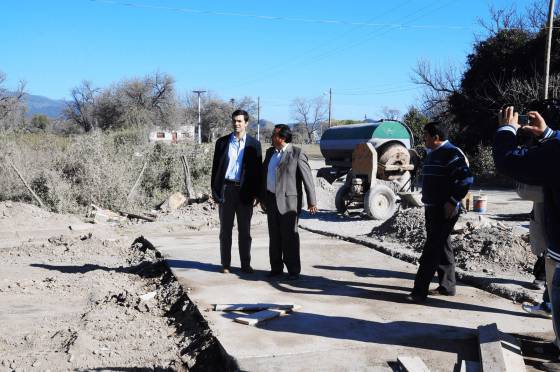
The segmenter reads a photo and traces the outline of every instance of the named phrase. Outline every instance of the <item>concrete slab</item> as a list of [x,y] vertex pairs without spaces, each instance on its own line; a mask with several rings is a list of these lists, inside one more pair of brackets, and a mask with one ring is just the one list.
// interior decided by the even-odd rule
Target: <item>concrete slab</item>
[[[189,297],[196,303],[223,347],[238,363],[241,370],[254,371],[297,371],[312,370],[333,371],[390,370],[388,362],[396,362],[398,355],[418,356],[433,371],[451,371],[459,360],[478,360],[477,326],[495,322],[502,331],[512,333],[551,334],[551,320],[527,317],[518,304],[468,286],[460,285],[456,297],[432,297],[425,305],[407,304],[405,298],[413,284],[416,267],[368,248],[300,230],[302,265],[301,280],[290,282],[265,278],[269,269],[268,252],[268,236],[264,224],[253,228],[252,266],[257,273],[248,275],[234,269],[240,265],[236,246],[232,252],[234,270],[231,274],[220,274],[218,231],[191,232],[161,236],[150,234],[145,235],[164,256],[180,283],[189,290]],[[210,310],[215,303],[293,303],[303,306],[298,311],[254,327],[234,323],[233,318],[240,315]]]

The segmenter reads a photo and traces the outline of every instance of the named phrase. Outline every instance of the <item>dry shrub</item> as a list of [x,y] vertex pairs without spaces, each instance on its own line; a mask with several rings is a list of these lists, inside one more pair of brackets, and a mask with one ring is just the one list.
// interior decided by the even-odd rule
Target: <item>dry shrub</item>
[[[135,210],[152,208],[173,192],[185,192],[184,175],[180,157],[185,154],[189,162],[196,192],[207,192],[209,187],[209,177],[212,153],[210,145],[180,144],[176,145],[160,144],[148,144],[144,131],[129,131],[123,132],[106,132],[94,131],[90,133],[72,137],[59,136],[52,134],[8,134],[0,135],[0,146],[2,153],[0,160],[0,200],[31,201],[31,196],[10,166],[12,162],[20,171],[30,186],[51,210],[59,212],[82,212],[92,203],[105,208]],[[128,202],[127,197],[146,160],[147,165],[142,181]]]

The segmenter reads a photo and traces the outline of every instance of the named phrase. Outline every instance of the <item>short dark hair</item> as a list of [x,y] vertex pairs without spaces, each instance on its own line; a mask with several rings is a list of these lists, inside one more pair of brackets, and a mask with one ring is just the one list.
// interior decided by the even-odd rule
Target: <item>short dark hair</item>
[[239,109],[237,109],[232,113],[231,117],[232,121],[236,116],[243,115],[246,123],[247,122],[249,121],[249,115],[247,111]]
[[432,122],[428,122],[424,127],[424,131],[428,133],[431,137],[435,137],[437,135],[439,138],[439,140],[443,141],[447,140],[448,133],[446,128],[443,125],[443,123],[436,121]]
[[289,126],[285,124],[278,124],[273,128],[278,128],[279,129],[278,134],[279,137],[284,139],[286,143],[290,143],[292,140],[292,132]]

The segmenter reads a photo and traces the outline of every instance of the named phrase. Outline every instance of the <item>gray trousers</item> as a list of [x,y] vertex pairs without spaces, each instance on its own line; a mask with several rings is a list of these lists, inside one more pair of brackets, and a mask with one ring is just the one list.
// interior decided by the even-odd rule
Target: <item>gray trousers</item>
[[267,215],[269,235],[269,252],[271,268],[271,272],[278,273],[282,272],[285,264],[289,274],[300,274],[301,269],[300,258],[300,243],[298,229],[298,215],[295,211],[282,214],[278,211],[275,194],[271,193],[267,191],[266,200]]
[[239,253],[240,257],[241,267],[249,267],[251,258],[250,253],[252,239],[250,233],[250,228],[253,211],[253,204],[245,204],[241,202],[239,194],[240,190],[238,186],[226,184],[224,190],[224,202],[219,204],[220,233],[219,237],[220,241],[221,265],[229,269],[231,263],[232,230],[235,216],[237,216],[238,236]]

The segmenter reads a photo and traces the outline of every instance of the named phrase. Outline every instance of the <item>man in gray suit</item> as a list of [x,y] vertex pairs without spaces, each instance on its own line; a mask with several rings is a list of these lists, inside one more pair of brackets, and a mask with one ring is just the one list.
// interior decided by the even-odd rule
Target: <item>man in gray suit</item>
[[264,200],[263,209],[267,211],[269,236],[269,251],[271,270],[268,276],[275,277],[282,274],[284,265],[286,265],[289,280],[298,280],[301,269],[300,258],[300,245],[298,229],[298,218],[302,208],[303,186],[306,192],[308,209],[311,214],[315,214],[317,210],[313,176],[306,156],[302,149],[291,144],[292,135],[289,126],[282,124],[275,126],[272,136],[272,147],[267,150],[263,167],[263,195],[261,200]]

